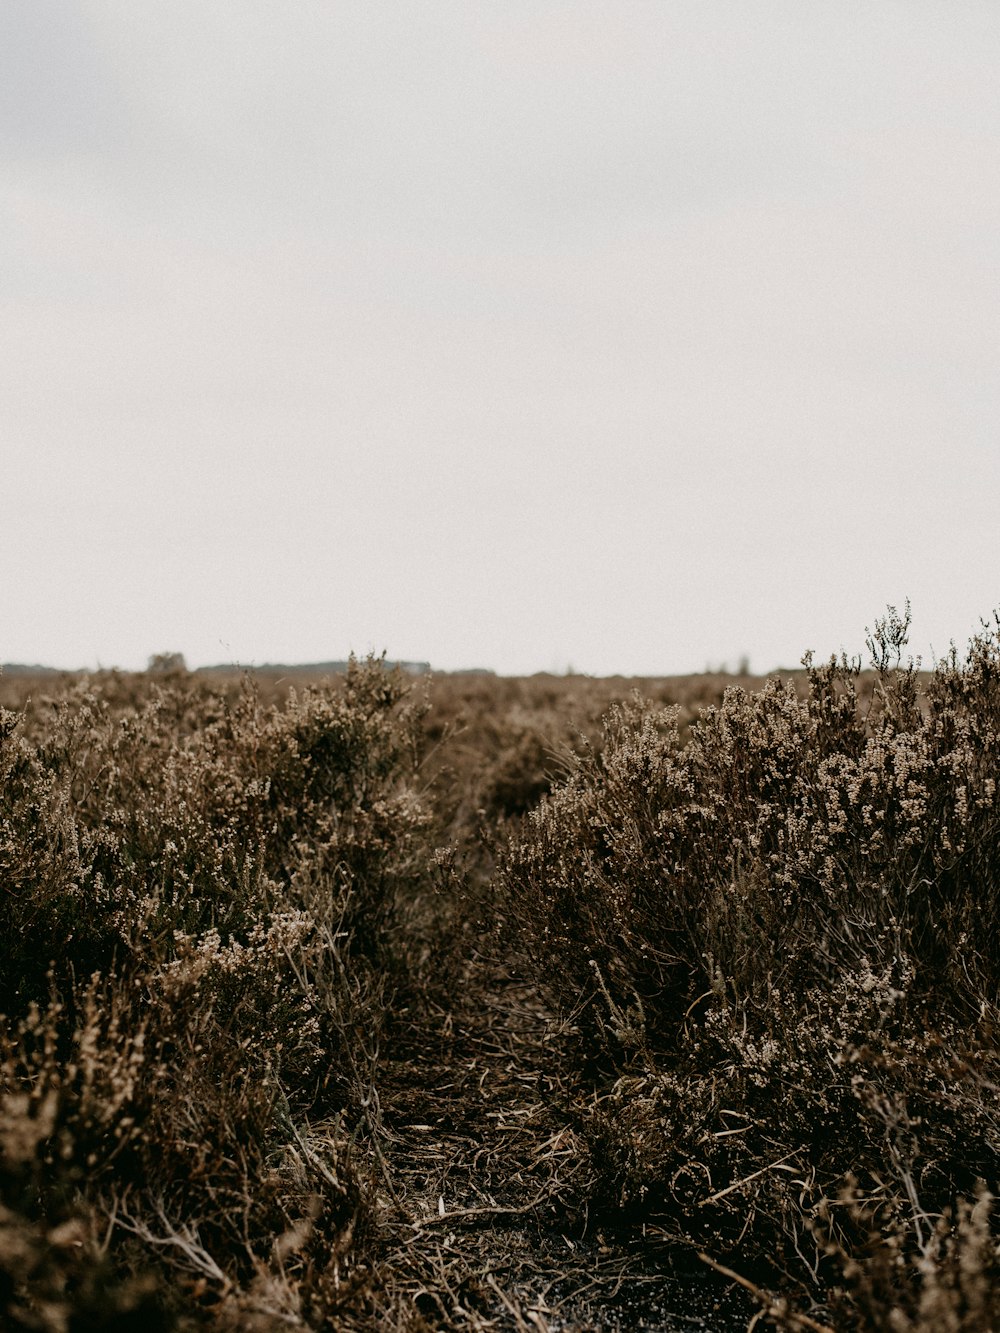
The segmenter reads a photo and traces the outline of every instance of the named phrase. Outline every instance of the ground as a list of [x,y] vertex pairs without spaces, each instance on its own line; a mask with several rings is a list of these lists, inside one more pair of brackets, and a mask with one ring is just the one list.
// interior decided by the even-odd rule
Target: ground
[[651,1333],[709,1330],[720,1333],[743,1329],[758,1307],[689,1254],[645,1236],[641,1247],[597,1224],[580,1205],[589,1164],[576,1127],[584,1110],[578,1086],[566,1079],[564,1047],[573,1033],[547,1009],[532,986],[478,957],[450,1007],[441,1006],[433,1026],[421,1025],[385,1057],[380,1080],[382,1180],[375,1182],[384,1244],[380,1275],[385,1317],[406,1321],[406,1309],[419,1311],[427,1325],[569,1333],[576,1330],[646,1330]]

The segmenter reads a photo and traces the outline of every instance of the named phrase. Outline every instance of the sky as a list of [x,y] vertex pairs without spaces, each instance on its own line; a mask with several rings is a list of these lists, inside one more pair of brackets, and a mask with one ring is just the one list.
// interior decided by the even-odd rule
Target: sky
[[7,0],[0,16],[0,661],[141,668],[153,652],[182,651],[189,664],[322,661],[371,651],[455,668],[667,675],[746,660],[758,672],[864,647],[865,632],[890,604],[913,603],[912,651],[927,663],[967,640],[1000,603],[1000,13],[994,0],[349,0]]

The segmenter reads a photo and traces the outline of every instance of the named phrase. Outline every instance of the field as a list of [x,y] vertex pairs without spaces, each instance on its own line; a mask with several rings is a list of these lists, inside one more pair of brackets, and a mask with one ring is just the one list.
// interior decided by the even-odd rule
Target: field
[[870,635],[870,665],[832,661],[768,679],[715,675],[655,680],[403,674],[369,660],[333,677],[191,674],[166,657],[150,673],[0,678],[0,1323],[11,1330],[653,1330],[762,1328],[974,1333],[1000,1327],[1000,1231],[993,1200],[1000,1176],[1000,619],[930,673],[916,673],[904,657],[908,619],[891,610]]

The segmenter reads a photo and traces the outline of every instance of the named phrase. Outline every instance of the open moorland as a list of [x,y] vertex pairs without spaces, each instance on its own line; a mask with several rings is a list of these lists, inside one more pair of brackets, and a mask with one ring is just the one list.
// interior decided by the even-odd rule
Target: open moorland
[[657,680],[409,674],[370,660],[333,675],[191,673],[167,654],[145,674],[0,675],[0,1321],[9,1330],[572,1330],[893,1330],[897,1333],[979,1333],[1000,1327],[997,1194],[1000,1175],[1000,619],[929,673],[916,673],[904,655],[909,617],[891,610],[870,635],[868,664],[832,660],[767,680],[719,675]]

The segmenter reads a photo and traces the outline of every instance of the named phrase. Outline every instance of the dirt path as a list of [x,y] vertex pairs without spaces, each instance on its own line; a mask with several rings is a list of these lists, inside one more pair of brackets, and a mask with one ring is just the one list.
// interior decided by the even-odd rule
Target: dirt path
[[456,997],[455,1004],[389,1054],[381,1078],[382,1158],[381,1213],[388,1244],[381,1270],[385,1326],[571,1333],[575,1330],[727,1333],[744,1329],[755,1310],[698,1263],[650,1244],[636,1245],[602,1231],[588,1215],[590,1162],[577,1126],[585,1107],[570,1098],[565,1053],[567,1031],[548,1013],[530,987],[494,971]]

